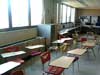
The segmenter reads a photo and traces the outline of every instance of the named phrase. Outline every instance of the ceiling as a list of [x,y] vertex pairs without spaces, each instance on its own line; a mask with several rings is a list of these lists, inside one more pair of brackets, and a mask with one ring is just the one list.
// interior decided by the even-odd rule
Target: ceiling
[[100,9],[100,0],[62,0],[62,3],[64,3],[71,6],[78,8],[91,9]]

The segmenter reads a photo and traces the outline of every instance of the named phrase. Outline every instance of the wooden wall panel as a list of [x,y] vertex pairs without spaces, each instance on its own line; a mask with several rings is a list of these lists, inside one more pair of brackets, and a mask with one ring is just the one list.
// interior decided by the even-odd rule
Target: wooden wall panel
[[37,28],[32,28],[28,29],[24,29],[11,31],[5,32],[0,32],[0,46],[8,44],[13,43],[24,40],[32,38],[37,37]]

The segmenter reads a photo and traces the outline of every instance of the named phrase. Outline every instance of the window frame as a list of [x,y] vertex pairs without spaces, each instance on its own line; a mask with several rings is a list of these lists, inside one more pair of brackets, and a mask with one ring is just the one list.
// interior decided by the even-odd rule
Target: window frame
[[11,0],[7,0],[8,2],[8,8],[7,6],[8,12],[8,17],[9,27],[7,28],[2,28],[0,29],[1,33],[2,31],[6,31],[16,30],[20,29],[18,30],[23,29],[30,28],[37,27],[37,25],[31,25],[31,11],[30,4],[30,0],[28,0],[28,12],[27,10],[28,14],[28,26],[15,27],[13,27],[12,22],[12,18],[11,5]]
[[[59,10],[58,11],[59,11],[59,16],[57,16],[57,21],[59,21],[58,23],[67,23],[67,22],[72,22],[71,18],[72,18],[71,13],[73,8],[76,10],[75,8],[66,4],[63,3],[56,3],[59,4],[59,8],[58,8]],[[66,22],[62,22],[63,18],[62,16],[63,16],[63,5],[65,5],[67,9],[66,10]],[[69,17],[68,17],[67,12],[68,12],[68,8],[70,8],[70,10],[69,10]],[[68,19],[69,18],[69,21],[67,21]],[[74,14],[75,15],[75,13]],[[75,18],[75,16],[74,17]],[[76,20],[74,19],[74,20]],[[75,22],[75,21],[74,22]]]

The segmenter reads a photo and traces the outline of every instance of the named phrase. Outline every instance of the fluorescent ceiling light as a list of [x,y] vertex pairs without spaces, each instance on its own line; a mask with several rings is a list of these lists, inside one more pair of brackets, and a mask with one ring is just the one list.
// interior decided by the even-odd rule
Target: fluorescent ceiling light
[[87,3],[83,1],[85,0],[75,0],[82,4],[86,6],[89,6],[86,4]]
[[75,0],[71,1],[65,1],[61,2],[63,3],[76,8],[81,8],[85,7],[85,5]]

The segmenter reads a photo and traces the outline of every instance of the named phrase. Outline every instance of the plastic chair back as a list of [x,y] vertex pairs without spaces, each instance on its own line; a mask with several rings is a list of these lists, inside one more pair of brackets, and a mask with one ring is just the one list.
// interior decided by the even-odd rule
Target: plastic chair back
[[11,72],[11,74],[9,75],[24,75],[23,71],[22,70],[19,70]]
[[40,55],[42,64],[46,64],[45,63],[50,61],[51,57],[50,52],[48,51],[46,52],[45,52]]
[[60,46],[60,50],[63,52],[67,52],[69,47],[68,43],[64,43],[64,44]]
[[12,52],[19,51],[19,47],[17,46],[10,46],[6,48],[3,49],[8,52]]
[[87,41],[87,38],[82,38],[81,37],[80,42],[84,42]]

